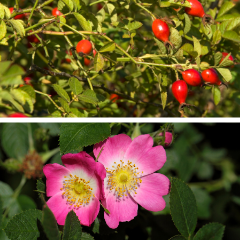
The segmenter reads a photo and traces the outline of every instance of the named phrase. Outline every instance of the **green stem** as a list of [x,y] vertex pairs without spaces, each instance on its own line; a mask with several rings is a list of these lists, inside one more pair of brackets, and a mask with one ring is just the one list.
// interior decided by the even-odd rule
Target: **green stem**
[[11,208],[11,206],[13,202],[13,200],[16,200],[21,191],[22,188],[26,182],[26,178],[23,174],[22,177],[22,178],[19,185],[15,190],[13,195],[10,201],[11,201],[9,205],[5,211],[2,218],[2,222],[5,219],[9,212]]
[[[163,64],[148,62],[144,62],[138,61],[136,60],[123,49],[117,44],[115,42],[115,46],[129,58],[117,58],[117,61],[131,61],[135,63],[135,64],[144,65],[149,65],[163,67],[167,67],[175,69],[177,65],[178,66],[187,66],[187,64]],[[57,35],[70,35],[76,33],[80,35],[86,34],[87,35],[99,35],[101,36],[110,42],[114,42],[114,41],[105,35],[104,35],[100,33],[87,31],[78,31],[65,24],[63,24],[67,27],[73,31],[73,32],[66,32],[62,33],[62,32],[42,31],[44,34]]]
[[33,7],[30,15],[28,20],[28,24],[30,24],[30,21],[32,17],[34,11],[38,3],[38,0],[36,0],[36,1]]
[[135,0],[135,4],[151,15],[151,16],[154,21],[156,18],[154,14],[153,14],[147,9],[140,4],[142,3],[137,3]]
[[15,6],[16,10],[19,10],[19,5],[18,0],[15,0]]
[[57,153],[59,152],[59,148],[56,148],[52,150],[45,153],[41,153],[40,155],[42,159],[42,162],[45,163],[53,156]]
[[[15,17],[17,15],[24,13],[31,13],[31,12],[33,8],[27,8],[29,9],[20,10],[22,11],[15,12],[11,14],[11,18]],[[54,1],[55,0],[46,0],[48,1],[44,1],[44,3],[43,3],[36,8],[35,11],[38,10]]]
[[64,113],[63,109],[58,106],[51,98],[49,95],[36,90],[34,90],[35,92],[39,94],[47,97],[54,105],[58,110]]
[[27,124],[28,128],[28,135],[29,147],[29,151],[33,151],[34,149],[34,145],[32,135],[31,123],[29,123]]

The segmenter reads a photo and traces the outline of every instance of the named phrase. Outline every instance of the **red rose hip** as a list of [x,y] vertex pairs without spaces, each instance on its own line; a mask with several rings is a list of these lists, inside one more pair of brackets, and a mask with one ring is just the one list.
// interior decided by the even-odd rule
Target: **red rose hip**
[[79,41],[76,47],[77,52],[84,55],[84,54],[88,55],[92,50],[92,45],[90,41],[86,40],[82,40],[80,41]]
[[179,80],[175,81],[172,85],[172,92],[177,101],[181,104],[185,103],[186,97],[187,99],[188,91],[188,87],[185,81],[183,80]]
[[217,73],[215,69],[211,68],[204,70],[201,74],[204,81],[209,83],[213,85],[218,85],[218,86],[222,84],[221,80],[219,78]]
[[202,84],[201,75],[197,70],[193,69],[189,69],[187,70],[183,72],[182,71],[182,76],[184,80],[188,84],[192,86],[201,86]]
[[59,8],[54,8],[52,11],[52,15],[55,16],[59,16],[64,15],[57,9]]
[[153,22],[152,26],[152,30],[156,38],[164,42],[168,42],[169,37],[170,33],[169,27],[168,27],[167,23],[159,19],[155,19]]
[[202,4],[197,0],[186,0],[190,3],[191,7],[191,8],[186,7],[185,10],[185,12],[189,15],[197,17],[199,17],[203,18],[205,14]]
[[[13,18],[15,19],[18,20],[16,19],[21,19],[25,18],[25,14],[20,14],[18,15],[17,15]],[[14,9],[15,8],[11,7],[9,8],[11,15],[12,13]]]

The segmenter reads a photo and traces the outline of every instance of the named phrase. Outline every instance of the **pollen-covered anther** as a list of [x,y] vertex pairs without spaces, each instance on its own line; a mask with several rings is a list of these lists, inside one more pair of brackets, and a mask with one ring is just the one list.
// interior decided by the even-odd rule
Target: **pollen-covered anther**
[[95,197],[96,196],[92,193],[93,187],[92,189],[89,185],[90,181],[86,181],[85,179],[80,178],[75,175],[73,177],[71,174],[68,176],[64,176],[65,179],[63,183],[63,188],[60,189],[64,191],[62,195],[66,198],[66,200],[69,205],[73,205],[76,208],[78,208],[87,204],[91,201],[91,199]]
[[137,194],[136,190],[139,186],[139,185],[142,181],[140,177],[141,177],[139,172],[137,172],[138,169],[135,164],[131,164],[133,163],[129,161],[125,164],[124,161],[120,160],[120,165],[115,162],[111,169],[107,169],[108,177],[108,186],[111,192],[113,189],[119,198],[120,197],[127,196],[129,192],[134,192],[134,194]]

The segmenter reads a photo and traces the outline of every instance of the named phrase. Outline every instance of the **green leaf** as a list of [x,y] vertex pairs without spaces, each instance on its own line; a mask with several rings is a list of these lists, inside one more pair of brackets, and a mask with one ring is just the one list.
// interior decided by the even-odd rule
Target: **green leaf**
[[90,22],[85,19],[82,15],[78,13],[74,13],[75,18],[78,20],[79,24],[82,28],[84,31],[92,31],[92,26]]
[[58,228],[57,222],[52,212],[47,205],[45,205],[43,210],[42,219],[42,224],[44,231],[46,235],[49,239],[50,240],[59,240],[60,238],[60,234]]
[[110,3],[107,3],[107,7],[111,20],[112,23],[117,22],[118,18],[117,20],[117,13],[114,5]]
[[75,11],[79,11],[81,8],[80,0],[72,0],[75,10]]
[[10,20],[9,21],[9,22],[12,26],[15,31],[22,37],[26,36],[25,35],[25,31],[24,27],[22,23],[22,20],[18,20],[12,19]]
[[74,6],[72,0],[60,0],[70,9],[68,10],[72,11]]
[[187,238],[192,235],[195,229],[197,221],[197,210],[196,201],[194,196],[191,190],[185,183],[180,180],[176,178],[172,178],[171,181],[170,202],[170,207],[171,215],[175,225],[179,231],[183,236]]
[[203,29],[205,34],[208,38],[210,40],[212,38],[213,32],[212,34],[212,29],[210,25],[206,24],[207,25],[203,25]]
[[82,85],[79,81],[79,80],[73,77],[72,76],[69,80],[69,84],[70,88],[75,95],[77,95],[81,93],[82,93],[83,89],[82,90]]
[[215,52],[214,59],[214,66],[217,66],[222,58],[222,53],[221,52],[217,52],[216,54]]
[[79,220],[76,214],[72,209],[68,214],[66,218],[64,227],[63,232],[63,240],[77,240],[81,239],[82,232],[82,228]]
[[211,45],[208,41],[204,40],[201,42],[201,55],[203,56],[209,53],[211,49]]
[[214,44],[214,45],[219,43],[221,40],[221,31],[220,30],[216,30],[213,35],[212,44]]
[[98,72],[103,69],[104,65],[104,59],[102,55],[98,52],[95,56],[94,59],[94,69],[97,73]]
[[190,55],[194,57],[194,58],[198,56],[198,53],[195,51],[194,50],[193,45],[189,43],[184,44],[181,48],[182,50],[186,52]]
[[228,1],[224,3],[221,7],[218,13],[218,14],[217,18],[221,17],[223,15],[235,6],[236,5],[232,2],[230,1]]
[[171,32],[170,37],[169,39],[172,44],[174,45],[175,49],[177,49],[181,46],[182,42],[182,38],[179,33],[175,28],[171,28]]
[[82,235],[81,240],[94,240],[94,239],[90,234],[83,232]]
[[167,99],[167,92],[163,92],[162,90],[161,95],[161,100],[163,109],[163,111],[166,105]]
[[69,113],[70,111],[69,105],[68,105],[67,101],[66,101],[62,98],[60,98],[58,99],[62,107],[66,113]]
[[12,88],[11,93],[15,100],[16,100],[22,105],[24,105],[26,102],[26,100],[23,94],[21,93],[24,92],[20,89],[13,89]]
[[0,76],[8,69],[12,62],[10,61],[2,61],[4,62],[0,62]]
[[4,15],[5,15],[3,6],[0,2],[0,19],[4,19]]
[[110,127],[108,123],[64,123],[61,125],[60,132],[60,149],[61,153],[67,153],[85,146],[88,146],[99,142],[104,140],[109,136],[111,132]]
[[191,21],[189,17],[186,13],[184,13],[185,23],[184,30],[184,34],[186,34],[190,31],[191,27]]
[[99,233],[100,227],[100,222],[98,217],[97,217],[94,222],[93,227],[92,229],[93,233]]
[[212,88],[212,92],[215,105],[218,105],[219,101],[220,103],[221,97],[221,93],[218,87],[217,86],[213,86]]
[[230,21],[225,21],[221,23],[219,29],[221,32],[222,35],[226,30],[227,26],[228,25]]
[[227,26],[226,30],[232,30],[240,25],[240,17],[235,17],[235,18],[231,20]]
[[11,93],[18,102],[22,105],[23,105],[24,109],[27,109],[25,110],[31,113],[33,112],[33,103],[31,97],[28,95],[29,94],[21,89],[13,89],[11,92]]
[[19,159],[23,157],[27,154],[29,148],[28,133],[28,127],[26,123],[4,123],[3,126],[1,135],[2,145],[3,148],[5,152],[8,156],[12,158]]
[[235,16],[231,14],[226,14],[222,16],[217,18],[216,20],[217,22],[221,22],[231,20],[235,18],[237,16]]
[[70,98],[68,94],[60,85],[54,84],[52,85],[54,89],[60,97],[61,97],[68,102],[70,102]]
[[141,27],[142,27],[143,24],[141,22],[135,21],[133,22],[129,22],[127,26],[129,31],[132,31],[137,29]]
[[226,68],[217,68],[218,71],[227,82],[229,82],[232,78],[232,76],[230,70]]
[[26,86],[23,86],[22,85],[21,90],[26,92],[31,98],[33,103],[37,102],[36,101],[36,94],[33,87],[29,85],[24,85]]
[[154,36],[154,39],[157,44],[161,54],[166,54],[166,48],[163,43],[156,38]]
[[7,91],[3,90],[4,91],[0,91],[0,98],[2,101],[6,101],[11,103],[13,106],[13,107],[17,109],[17,111],[22,112],[24,112],[24,110],[22,106],[14,100],[11,94]]
[[0,40],[5,37],[5,36],[7,32],[7,30],[6,25],[4,21],[0,20]]
[[42,216],[42,212],[39,210],[29,210],[20,213],[14,216],[8,223],[5,229],[4,230],[7,235],[9,239],[14,240],[18,239],[31,240],[36,240],[39,236],[39,232],[37,226],[37,219],[41,220]]
[[97,13],[96,17],[99,23],[102,23],[105,19],[105,11],[103,7],[102,9],[100,9]]
[[236,42],[240,42],[240,38],[238,34],[234,31],[225,31],[222,35],[223,38]]
[[6,208],[8,205],[9,207],[9,202],[10,202],[9,200],[12,196],[14,192],[13,191],[11,187],[6,183],[0,181],[0,187],[1,191],[0,194],[3,204],[3,206],[1,207]]
[[0,78],[0,84],[6,86],[8,85],[23,84],[22,78],[21,75],[22,75],[26,72],[19,66],[17,65],[13,65],[7,69]]
[[201,45],[198,39],[193,36],[192,39],[193,37],[194,47],[194,51],[198,53],[198,56],[202,55],[201,54]]
[[4,10],[6,19],[9,19],[11,15],[9,8],[3,5]]
[[225,226],[219,223],[216,223],[212,222],[214,223],[210,223],[206,225],[205,225],[200,229],[198,231],[194,237],[193,240],[203,240],[207,239],[216,240],[220,240],[222,239],[225,227]]
[[117,45],[113,42],[110,42],[106,44],[98,51],[101,52],[110,52],[115,50],[115,45]]
[[88,103],[97,104],[99,101],[96,94],[93,90],[88,89],[84,91],[83,94],[82,94],[78,96],[79,100],[83,101]]

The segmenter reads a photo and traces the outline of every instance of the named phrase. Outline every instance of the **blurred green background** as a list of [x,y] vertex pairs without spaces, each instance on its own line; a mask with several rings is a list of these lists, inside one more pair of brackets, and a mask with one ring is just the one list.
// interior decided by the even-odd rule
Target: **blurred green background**
[[[195,195],[198,207],[198,222],[196,231],[208,222],[218,222],[224,224],[226,227],[223,239],[234,240],[239,239],[240,233],[240,166],[239,160],[240,152],[238,141],[238,137],[240,134],[240,124],[234,123],[209,123],[203,124],[181,123],[176,123],[168,125],[157,123],[151,123],[143,124],[139,123],[140,130],[142,134],[150,133],[159,130],[161,126],[163,129],[173,128],[174,138],[172,145],[166,148],[167,160],[164,167],[158,171],[170,177],[175,176],[188,183]],[[58,147],[60,130],[61,123],[0,123],[0,157],[1,161],[0,176],[0,195],[4,201],[5,207],[10,204],[12,197],[11,189],[15,190],[18,186],[21,180],[23,172],[18,172],[21,163],[30,149],[35,149],[36,153],[32,157],[33,163],[39,154],[45,163],[56,162],[61,163],[61,159]],[[169,208],[169,196],[164,196],[167,203],[166,208],[160,212],[149,212],[139,206],[139,215],[132,222],[120,223],[116,233],[104,226],[100,232],[104,235],[93,234],[92,228],[84,227],[84,231],[90,232],[97,239],[168,239],[178,234],[178,232],[171,219]],[[21,192],[13,202],[5,220],[1,228],[3,228],[11,217],[18,213],[27,209],[34,208],[42,209],[42,205],[37,193],[34,191],[36,188],[36,179],[28,179],[22,189]],[[121,133],[125,133],[131,136],[137,124],[130,124],[124,123],[113,125],[112,130],[113,135]],[[105,222],[102,217],[103,213],[101,209],[98,220],[101,223]],[[0,231],[0,240],[7,239],[3,231]],[[92,153],[92,146],[83,149],[89,153]]]

